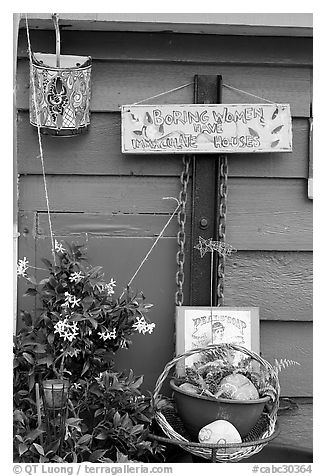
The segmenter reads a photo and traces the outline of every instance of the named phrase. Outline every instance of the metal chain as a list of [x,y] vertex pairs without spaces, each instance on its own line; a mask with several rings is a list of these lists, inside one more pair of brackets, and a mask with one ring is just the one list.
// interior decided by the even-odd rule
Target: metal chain
[[[227,198],[228,188],[227,189],[228,173],[228,165],[227,156],[221,156],[220,161],[220,168],[219,173],[220,177],[219,196],[219,204],[220,202],[219,211],[218,234],[218,241],[225,243],[226,229]],[[225,254],[219,255],[217,286],[218,306],[224,305],[224,288],[225,266]]]
[[177,306],[182,306],[184,298],[183,290],[184,278],[185,247],[186,237],[185,229],[186,217],[187,190],[189,179],[190,155],[185,155],[183,158],[183,168],[180,179],[181,183],[181,190],[179,196],[180,210],[179,208],[178,218],[179,230],[177,234],[178,251],[176,256],[177,266],[176,281],[177,287],[177,291],[175,297],[175,301]]

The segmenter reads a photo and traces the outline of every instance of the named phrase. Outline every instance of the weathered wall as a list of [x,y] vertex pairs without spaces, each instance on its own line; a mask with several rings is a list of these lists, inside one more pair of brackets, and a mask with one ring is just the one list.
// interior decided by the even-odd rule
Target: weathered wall
[[[120,151],[120,105],[134,102],[192,81],[195,74],[222,74],[225,83],[275,101],[290,103],[293,120],[293,152],[288,154],[232,155],[229,160],[229,192],[227,222],[227,241],[239,250],[226,264],[226,306],[259,306],[261,318],[261,350],[266,359],[285,358],[297,360],[302,364],[281,374],[282,394],[288,396],[312,396],[312,203],[307,197],[308,147],[308,122],[311,101],[312,41],[307,38],[265,38],[161,33],[81,32],[62,31],[62,53],[93,56],[93,84],[91,128],[86,135],[71,138],[43,137],[43,143],[51,209],[55,234],[61,238],[87,240],[91,263],[103,265],[108,276],[117,279],[121,290],[135,270],[174,208],[174,202],[161,199],[165,196],[178,196],[180,187],[181,157],[123,156]],[[163,368],[173,354],[176,233],[178,224],[174,220],[134,283],[136,288],[142,289],[150,302],[156,305],[150,316],[157,326],[152,336],[140,336],[136,338],[132,349],[120,354],[120,364],[145,374],[146,385],[151,389]],[[18,153],[20,230],[21,236],[19,254],[37,262],[50,248],[46,210],[36,132],[29,124],[28,109],[28,64],[26,50],[26,31],[20,32],[17,93],[18,121]],[[30,33],[33,51],[54,52],[54,32],[34,31]],[[163,103],[193,103],[193,87],[188,87],[158,99]],[[224,88],[223,103],[255,102],[254,99]],[[32,298],[20,298],[19,308],[33,307]]]

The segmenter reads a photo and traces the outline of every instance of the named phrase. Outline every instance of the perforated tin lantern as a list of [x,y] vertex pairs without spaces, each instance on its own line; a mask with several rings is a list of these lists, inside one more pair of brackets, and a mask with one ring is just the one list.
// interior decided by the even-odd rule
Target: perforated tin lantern
[[42,133],[47,134],[65,136],[69,136],[79,134],[86,130],[90,123],[91,71],[91,57],[79,56],[60,55],[60,66],[56,66],[57,60],[57,56],[53,54],[34,53],[32,56],[32,63],[30,73],[30,123],[34,126],[38,126],[37,114],[35,109],[34,88],[35,87],[36,108],[39,115],[39,123]]

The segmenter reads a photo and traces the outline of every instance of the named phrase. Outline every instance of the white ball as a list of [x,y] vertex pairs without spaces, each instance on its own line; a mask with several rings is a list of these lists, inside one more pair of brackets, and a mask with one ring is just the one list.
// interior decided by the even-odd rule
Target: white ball
[[[235,427],[229,422],[225,420],[216,420],[201,429],[198,435],[199,442],[213,444],[217,444],[224,445],[222,444],[241,443],[242,441],[241,436]],[[229,454],[239,450],[239,448],[222,448],[217,452],[220,454]]]

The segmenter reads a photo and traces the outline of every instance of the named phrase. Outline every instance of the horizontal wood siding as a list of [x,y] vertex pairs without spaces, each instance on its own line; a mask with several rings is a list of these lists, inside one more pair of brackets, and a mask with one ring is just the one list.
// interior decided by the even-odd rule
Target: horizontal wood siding
[[[204,35],[177,34],[165,33],[164,35],[155,33],[88,32],[79,34],[74,31],[68,31],[62,30],[61,35],[61,54],[88,55],[97,60],[114,60],[137,61],[192,63],[211,63],[262,64],[292,66],[312,66],[312,42],[304,38],[264,38],[248,37]],[[55,53],[55,36],[54,31],[31,31],[30,34],[32,47],[35,52]],[[27,58],[27,50],[26,31],[21,29],[19,39],[18,58]]]
[[242,179],[238,178],[229,180],[228,205],[228,221],[226,235],[226,240],[238,249],[244,250],[312,250],[312,203],[307,197],[307,181],[299,179]]
[[[50,136],[44,136],[42,141],[46,156],[46,166],[48,174],[121,175],[165,175],[180,176],[182,163],[179,156],[167,155],[163,157],[158,155],[152,156],[121,154],[121,130],[119,113],[93,113],[89,133],[71,138],[61,138]],[[303,118],[293,120],[293,153],[235,154],[231,155],[229,161],[229,176],[234,177],[272,177],[307,178],[308,133],[309,127],[308,120]],[[39,154],[36,129],[30,126],[28,113],[20,112],[18,116],[19,125],[18,132],[18,172],[22,174],[41,174],[41,164],[37,158]]]
[[[179,196],[182,165],[181,157],[121,155],[119,105],[133,103],[193,81],[195,74],[222,74],[223,82],[267,99],[290,104],[293,121],[293,153],[232,155],[229,160],[229,189],[227,215],[227,241],[238,249],[238,253],[229,258],[226,265],[225,304],[229,306],[259,306],[261,319],[261,348],[263,356],[271,360],[285,358],[297,360],[302,366],[288,369],[281,377],[283,396],[312,396],[312,255],[312,203],[307,199],[308,139],[311,91],[312,40],[305,38],[265,38],[161,33],[81,32],[62,31],[62,54],[91,55],[93,59],[91,127],[86,134],[74,138],[42,137],[53,227],[56,237],[86,243],[91,264],[102,264],[107,276],[118,280],[118,294],[128,281],[175,208],[175,201],[162,198]],[[136,336],[132,348],[119,354],[118,361],[121,368],[133,367],[136,373],[145,374],[145,386],[150,390],[174,352],[174,309],[177,221],[175,217],[132,285],[135,289],[143,290],[149,302],[155,304],[150,316],[157,328],[151,336]],[[26,32],[22,30],[19,37],[17,84],[19,201],[20,219],[19,255],[39,264],[42,256],[51,252],[48,221],[36,130],[29,124],[28,109],[29,82],[26,49]],[[54,33],[47,31],[31,31],[32,50],[55,53]],[[194,91],[191,85],[155,100],[161,103],[193,103]],[[262,101],[224,87],[223,103],[245,103]],[[30,298],[21,296],[25,286],[19,282],[19,309],[33,309],[36,303]],[[190,229],[191,186],[190,182],[187,209],[187,237]],[[185,305],[188,299],[189,283],[189,263],[186,259]],[[203,266],[209,266],[208,257],[203,257]],[[189,239],[186,252],[189,257]]]
[[260,319],[275,321],[312,321],[312,303],[311,299],[313,284],[312,256],[310,252],[265,252],[253,251],[245,252],[241,251],[235,254],[227,260],[226,267],[225,292],[225,306],[258,306],[260,310]]
[[[288,397],[293,396],[311,396],[311,392],[313,380],[313,359],[312,322],[288,322],[262,321],[260,335],[261,343],[261,351],[264,358],[273,363],[275,358],[279,360],[282,358],[297,361],[300,365],[294,365],[282,370],[279,375],[281,390],[281,394]],[[294,388],[295,390],[295,395],[292,394]]]
[[[227,241],[239,250],[311,250],[312,245],[311,241],[312,203],[305,196],[305,181],[300,179],[238,179],[230,179],[229,187]],[[81,212],[97,212],[133,214],[148,213],[170,213],[175,209],[174,200],[165,200],[164,197],[178,197],[180,185],[177,177],[133,176],[93,176],[49,175],[47,179],[49,199],[52,211]],[[43,178],[38,175],[29,175],[20,177],[20,210],[46,210],[43,188]]]
[[[310,80],[311,73],[309,67],[292,67],[286,68],[279,66],[233,65],[200,65],[195,64],[135,62],[131,64],[121,61],[115,63],[94,61],[92,68],[92,87],[91,112],[118,111],[121,104],[131,104],[188,83],[193,83],[194,74],[222,74],[224,83],[275,102],[290,104],[291,112],[294,117],[309,117],[311,100],[310,89]],[[29,92],[29,65],[27,60],[22,60],[18,63],[17,74],[18,79],[17,96],[17,109],[28,110]],[[193,103],[193,86],[189,86],[160,98],[160,103],[164,104],[175,103]],[[259,103],[263,101],[223,87],[223,103]]]
[[[49,200],[51,204],[51,210],[57,212],[99,212],[104,211],[109,214],[135,214],[147,213],[151,214],[172,212],[175,208],[176,201],[163,199],[165,197],[177,197],[179,193],[179,180],[175,177],[152,177],[146,176],[138,177],[120,176],[116,177],[108,176],[53,176],[49,175],[47,179]],[[46,204],[44,196],[43,180],[41,176],[28,175],[20,177],[20,193],[19,202],[22,210],[29,210],[46,211]]]

